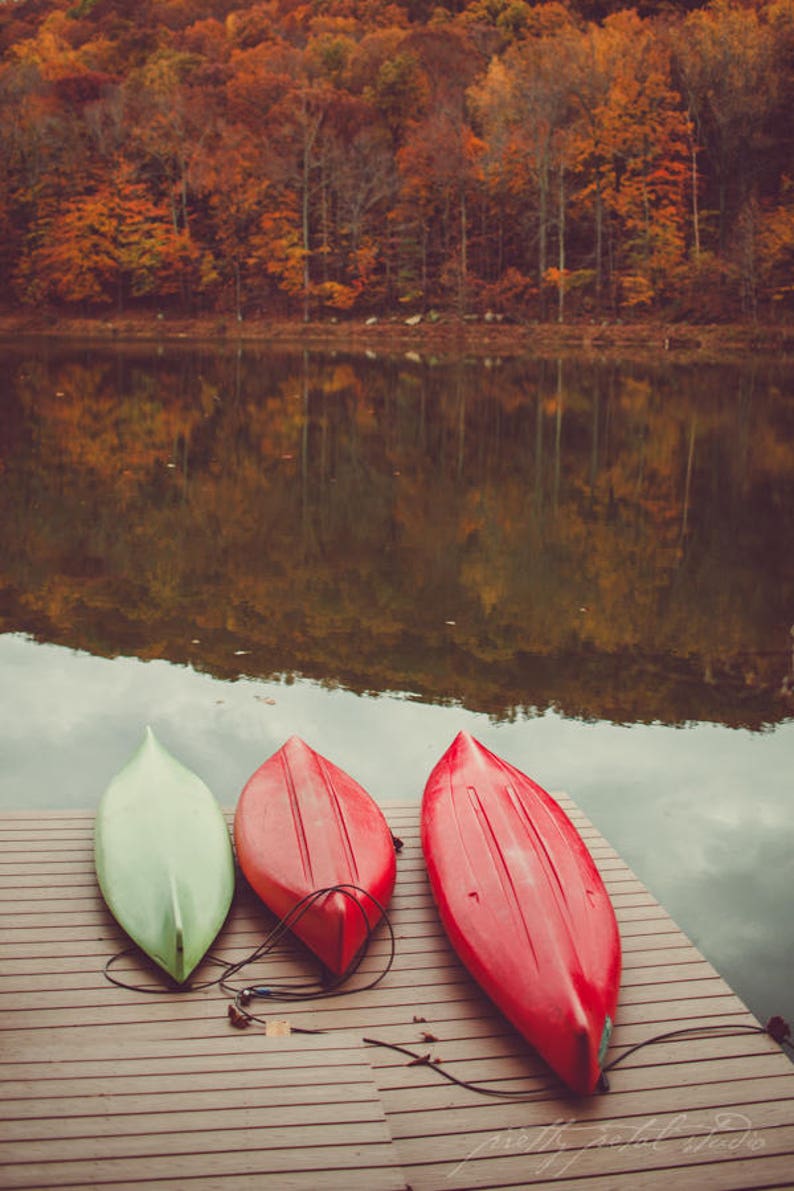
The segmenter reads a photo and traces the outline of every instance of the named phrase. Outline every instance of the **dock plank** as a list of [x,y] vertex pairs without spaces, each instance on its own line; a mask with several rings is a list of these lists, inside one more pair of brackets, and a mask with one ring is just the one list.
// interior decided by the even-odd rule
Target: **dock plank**
[[[231,1029],[227,1013],[230,996],[216,985],[182,994],[163,987],[158,973],[133,953],[116,964],[114,974],[157,993],[115,987],[104,977],[104,963],[128,944],[101,900],[93,869],[93,813],[78,811],[0,815],[0,1087],[4,1108],[0,1139],[0,1186],[222,1189],[376,1189],[412,1187],[413,1191],[542,1186],[590,1191],[662,1187],[723,1189],[790,1185],[790,1155],[794,1147],[794,1068],[736,995],[571,801],[560,797],[586,839],[613,900],[623,942],[624,968],[617,1022],[608,1059],[659,1034],[697,1026],[754,1027],[754,1032],[662,1040],[631,1053],[610,1075],[611,1091],[582,1100],[572,1097],[473,983],[445,939],[425,876],[416,803],[384,807],[392,830],[403,842],[390,918],[396,937],[395,962],[381,984],[341,998],[262,1005],[263,1019],[287,1019],[295,1031],[287,1038],[269,1037],[263,1028]],[[235,962],[251,954],[274,921],[240,879],[231,914],[212,951]],[[288,941],[244,978],[245,983],[303,976],[315,969],[304,951]],[[353,984],[364,985],[385,967],[391,953],[387,931],[380,927]],[[442,1072],[510,1095],[500,1100],[449,1081]],[[401,1045],[427,1061],[416,1065],[386,1044]],[[217,970],[205,962],[196,979],[211,978]]]

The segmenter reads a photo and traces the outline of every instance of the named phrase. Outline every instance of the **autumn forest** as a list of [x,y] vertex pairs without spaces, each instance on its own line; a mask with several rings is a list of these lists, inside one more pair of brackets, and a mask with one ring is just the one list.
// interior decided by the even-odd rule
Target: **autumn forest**
[[397,312],[565,322],[654,316],[693,321],[785,317],[794,299],[794,166],[791,117],[794,103],[794,0],[696,3],[530,3],[518,0],[135,0],[0,0],[0,304],[7,309],[103,316],[122,311],[245,318],[371,318]]

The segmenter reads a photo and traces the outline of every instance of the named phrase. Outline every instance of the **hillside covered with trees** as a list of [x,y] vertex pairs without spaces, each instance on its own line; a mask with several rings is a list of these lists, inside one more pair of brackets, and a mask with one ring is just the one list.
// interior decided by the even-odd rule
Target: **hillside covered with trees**
[[530,3],[525,0],[101,0],[0,0],[0,305],[87,315],[135,310],[255,318],[354,316],[438,311],[554,321],[655,316],[694,321],[785,317],[794,299],[794,0],[696,3]]

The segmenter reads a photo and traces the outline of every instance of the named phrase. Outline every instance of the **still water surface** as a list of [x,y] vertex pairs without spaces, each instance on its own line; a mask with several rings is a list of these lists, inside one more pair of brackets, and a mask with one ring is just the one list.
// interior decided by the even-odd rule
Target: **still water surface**
[[0,808],[93,807],[150,722],[166,745],[231,806],[248,775],[294,731],[354,775],[378,800],[419,799],[430,767],[463,727],[545,785],[571,794],[759,1016],[794,1015],[794,701],[794,554],[794,370],[753,361],[728,367],[561,360],[451,361],[225,350],[198,345],[101,347],[31,343],[4,347],[0,380]]

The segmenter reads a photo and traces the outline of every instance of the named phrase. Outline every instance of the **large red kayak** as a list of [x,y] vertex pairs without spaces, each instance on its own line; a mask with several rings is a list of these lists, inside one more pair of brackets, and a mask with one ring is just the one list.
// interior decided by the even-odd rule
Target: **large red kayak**
[[462,962],[503,1013],[574,1092],[591,1094],[597,1086],[616,1011],[621,968],[620,937],[611,901],[583,840],[556,801],[527,776],[462,731],[432,771],[423,797],[421,835],[431,886],[444,927]]
[[313,901],[305,913],[290,927],[335,975],[346,973],[390,899],[396,876],[394,841],[381,810],[361,785],[294,735],[252,775],[241,793],[234,818],[234,839],[241,870],[254,890],[274,913],[283,918],[304,898],[320,890],[345,885],[347,892],[332,892]]

